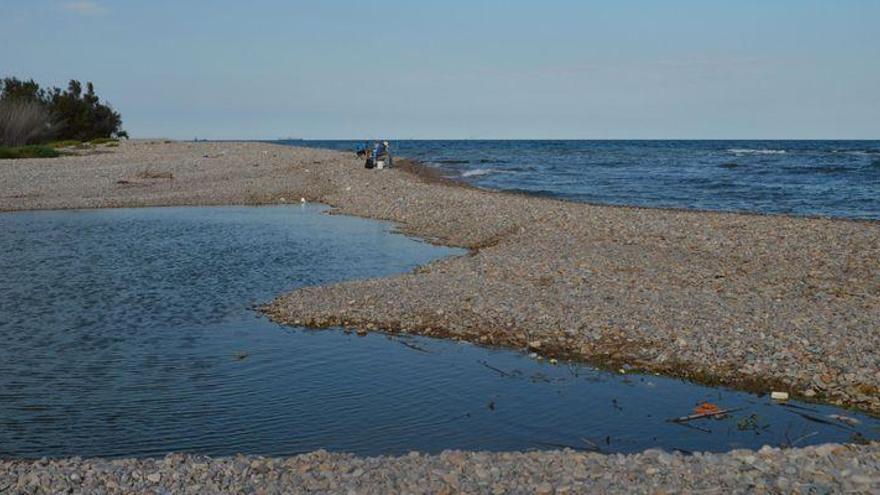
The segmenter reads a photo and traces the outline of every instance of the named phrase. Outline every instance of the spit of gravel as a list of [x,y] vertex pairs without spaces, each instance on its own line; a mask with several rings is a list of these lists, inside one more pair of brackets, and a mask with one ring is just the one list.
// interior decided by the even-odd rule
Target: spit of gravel
[[569,451],[498,453],[447,451],[435,456],[415,453],[399,457],[361,458],[321,451],[285,458],[247,456],[212,458],[175,454],[159,459],[71,459],[24,461],[0,461],[0,493],[250,493],[265,494],[310,492],[371,494],[408,493],[455,494],[459,493],[528,494],[579,493],[876,493],[880,488],[880,445],[866,446],[845,446],[827,445],[787,450],[766,447],[756,452],[743,450],[720,454],[702,453],[688,456],[652,450],[632,455],[607,455]]
[[283,147],[259,143],[211,142],[180,142],[157,140],[121,141],[116,147],[100,146],[91,151],[65,150],[69,155],[51,159],[0,160],[0,211],[51,209],[198,205],[249,205],[296,202],[304,195],[311,198],[320,193],[320,181],[313,172],[327,161],[342,161],[341,154],[315,149]]
[[471,255],[435,262],[407,275],[298,290],[265,307],[270,316],[280,322],[320,327],[340,325],[447,337],[532,350],[549,357],[568,357],[617,366],[627,364],[641,369],[764,392],[787,391],[793,395],[880,412],[880,223],[839,220],[588,205],[475,189],[429,180],[398,170],[377,172],[361,170],[356,163],[336,174],[330,166],[324,169],[327,187],[319,199],[346,213],[396,221],[404,232],[445,244],[471,248]]

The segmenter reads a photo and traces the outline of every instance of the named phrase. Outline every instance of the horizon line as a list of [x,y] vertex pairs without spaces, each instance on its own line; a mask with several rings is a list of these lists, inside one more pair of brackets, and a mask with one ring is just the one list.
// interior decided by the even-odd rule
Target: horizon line
[[378,140],[409,141],[668,141],[672,142],[677,141],[880,141],[880,137],[876,138],[743,138],[648,138],[641,137],[625,138],[616,137],[612,138],[548,138],[544,137],[532,138],[478,138],[474,137],[464,138],[413,138],[379,137],[362,138],[299,138],[295,137],[257,138],[200,138],[186,139],[164,138],[145,138],[137,137],[133,139],[173,139],[179,141],[212,141],[219,142],[223,141],[264,142],[293,141],[371,141]]

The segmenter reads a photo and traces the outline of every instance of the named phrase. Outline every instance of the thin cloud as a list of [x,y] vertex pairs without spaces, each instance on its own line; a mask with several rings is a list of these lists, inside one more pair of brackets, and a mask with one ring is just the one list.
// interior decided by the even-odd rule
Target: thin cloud
[[92,0],[76,0],[72,1],[66,2],[61,5],[62,9],[68,12],[80,15],[97,15],[105,13],[107,11],[103,6]]

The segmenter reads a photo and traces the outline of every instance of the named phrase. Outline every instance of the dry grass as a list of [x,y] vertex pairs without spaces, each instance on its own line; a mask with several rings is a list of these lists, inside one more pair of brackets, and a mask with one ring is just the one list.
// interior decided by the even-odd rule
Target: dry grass
[[44,106],[38,103],[30,102],[6,101],[0,103],[0,145],[16,147],[47,141],[54,133],[57,126],[53,121],[49,112]]

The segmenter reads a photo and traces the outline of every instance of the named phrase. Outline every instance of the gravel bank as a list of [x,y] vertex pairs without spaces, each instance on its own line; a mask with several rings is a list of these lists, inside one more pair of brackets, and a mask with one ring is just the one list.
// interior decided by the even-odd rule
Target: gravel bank
[[286,148],[256,143],[202,143],[134,140],[121,142],[118,147],[99,146],[96,151],[53,159],[1,160],[0,165],[0,210],[93,208],[156,206],[252,204],[277,203],[301,198],[301,193],[315,190],[317,177],[309,172],[328,160],[339,161],[339,155],[318,150]]
[[134,141],[96,154],[47,160],[0,161],[0,210],[166,205],[258,204],[297,201],[302,197],[336,206],[338,212],[395,221],[404,232],[445,244],[470,248],[473,255],[435,262],[412,273],[394,277],[304,289],[279,298],[265,309],[276,321],[321,327],[342,324],[360,328],[435,335],[534,350],[545,355],[632,366],[673,375],[763,391],[782,389],[799,396],[880,412],[880,223],[587,205],[512,194],[487,192],[436,179],[417,166],[383,171],[365,170],[352,154],[257,143],[173,143]]
[[378,174],[360,170],[328,175],[328,187],[319,199],[346,213],[398,221],[404,231],[443,243],[471,248],[474,255],[436,262],[412,273],[390,278],[303,289],[278,299],[265,309],[276,321],[322,327],[343,324],[356,327],[443,336],[534,350],[549,357],[567,357],[635,367],[713,383],[722,383],[759,391],[784,390],[795,396],[819,399],[880,413],[880,223],[587,205],[502,193],[493,193],[420,179],[399,171]]
[[163,459],[14,461],[0,462],[0,492],[25,493],[276,493],[306,492],[376,494],[399,493],[497,493],[706,493],[876,493],[880,488],[880,446],[863,447],[829,445],[789,450],[765,448],[759,451],[735,451],[725,454],[699,454],[688,456],[653,450],[630,456],[589,454],[566,451],[515,453],[447,452],[432,456],[415,453],[400,457],[360,458],[321,451],[287,458],[238,457],[213,459],[195,456],[171,455]]
[[[277,203],[306,199],[336,206],[338,212],[395,221],[404,232],[445,244],[471,248],[472,255],[439,261],[402,276],[302,289],[279,298],[265,309],[276,321],[317,326],[337,325],[444,336],[617,365],[624,363],[669,374],[763,390],[772,388],[880,413],[880,227],[878,223],[584,205],[518,195],[481,191],[405,170],[368,171],[352,156],[328,151],[288,148],[259,143],[174,143],[134,141],[94,154],[47,160],[0,161],[0,210]],[[285,459],[170,457],[158,460],[110,460],[0,461],[0,492],[120,491],[265,492],[300,490],[375,492],[551,492],[558,489],[629,492],[686,491],[880,491],[880,446],[875,444],[680,456],[651,451],[627,456],[556,452],[491,454],[452,452],[436,456],[414,455],[397,458],[361,458],[320,452]]]

